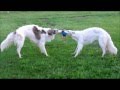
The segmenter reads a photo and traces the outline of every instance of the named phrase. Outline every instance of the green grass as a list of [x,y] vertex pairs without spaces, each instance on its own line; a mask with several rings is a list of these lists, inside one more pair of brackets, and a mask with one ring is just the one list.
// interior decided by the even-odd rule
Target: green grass
[[0,11],[0,42],[2,42],[8,34],[23,25],[30,24],[36,24],[43,27],[46,27],[62,29],[66,29],[81,30],[90,27],[99,27],[103,28],[108,32],[109,32],[115,45],[118,49],[118,53],[117,56],[115,56],[108,54],[103,58],[101,58],[102,52],[99,46],[98,47],[98,43],[94,43],[93,45],[86,45],[83,49],[81,53],[77,58],[72,58],[74,57],[70,54],[75,50],[77,43],[68,36],[67,37],[65,42],[61,39],[61,35],[56,35],[56,37],[53,41],[46,44],[46,48],[49,55],[49,57],[44,56],[46,55],[41,54],[37,46],[29,40],[27,38],[21,52],[24,58],[20,59],[19,59],[17,54],[16,51],[16,47],[12,46],[4,51],[5,52],[0,53],[0,77],[1,79],[5,78],[6,79],[10,78],[14,79],[20,79],[24,78],[31,79],[68,79],[66,78],[75,79],[115,79],[119,79],[120,77],[120,23],[120,12],[118,11],[106,11],[102,12],[98,11],[91,12],[93,11],[84,11],[86,12],[80,11],[68,11],[70,12],[64,11],[41,11],[33,12],[35,11],[29,12],[24,11],[22,12],[18,12],[12,11],[8,13],[4,11]]

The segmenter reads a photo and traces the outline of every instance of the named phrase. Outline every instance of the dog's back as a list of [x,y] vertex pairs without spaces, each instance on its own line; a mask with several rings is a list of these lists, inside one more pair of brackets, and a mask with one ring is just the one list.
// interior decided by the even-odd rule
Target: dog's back
[[108,34],[104,29],[97,27],[93,27],[91,28],[86,29],[82,31],[81,30],[78,37],[81,37],[82,36],[84,44],[89,44],[94,42],[94,41],[99,39],[99,37],[107,36],[106,37],[107,39]]

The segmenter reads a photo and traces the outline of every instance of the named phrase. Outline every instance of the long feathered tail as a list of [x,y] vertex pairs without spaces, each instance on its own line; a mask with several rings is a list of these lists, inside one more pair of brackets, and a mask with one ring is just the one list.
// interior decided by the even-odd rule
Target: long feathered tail
[[117,55],[117,51],[118,51],[114,44],[113,43],[113,42],[110,36],[109,35],[108,44],[107,42],[107,47],[108,51],[112,54]]
[[5,40],[3,40],[0,46],[1,52],[5,51],[3,50],[5,49],[12,45],[14,42],[14,35],[17,33],[15,32],[10,32],[12,33],[8,34]]

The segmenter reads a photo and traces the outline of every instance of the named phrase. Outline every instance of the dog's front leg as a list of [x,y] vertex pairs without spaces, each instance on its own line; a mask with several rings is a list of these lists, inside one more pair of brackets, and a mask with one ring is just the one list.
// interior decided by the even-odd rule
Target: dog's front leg
[[46,45],[41,46],[43,47],[43,50],[46,56],[48,56],[45,46]]
[[72,54],[72,55],[75,54],[78,48],[78,44],[75,50]]
[[44,53],[47,57],[48,55],[45,47],[45,43],[39,43],[39,47],[40,47],[42,53]]
[[83,44],[79,44],[78,42],[78,44],[75,56],[73,57],[77,57],[81,50],[82,50],[83,46]]

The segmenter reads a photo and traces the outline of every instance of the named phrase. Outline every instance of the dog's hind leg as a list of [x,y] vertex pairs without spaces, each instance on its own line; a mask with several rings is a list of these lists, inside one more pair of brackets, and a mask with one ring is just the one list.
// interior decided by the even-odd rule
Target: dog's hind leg
[[103,58],[106,53],[105,47],[104,49],[102,46],[102,51],[103,51],[102,56]]
[[21,55],[20,51],[21,53],[21,48],[23,48],[19,46],[18,48],[17,46],[17,52],[19,56],[19,58],[22,58]]
[[101,48],[103,53],[102,52],[102,56],[103,58],[106,53],[106,48],[107,40],[104,38],[99,38],[99,44]]
[[81,50],[82,50],[83,46],[83,45],[78,43],[78,44],[75,56],[73,57],[77,57]]
[[25,37],[24,39],[24,37],[17,37],[17,39],[15,43],[16,43],[17,47],[17,52],[19,56],[19,58],[23,58],[21,56],[21,50],[24,44]]

